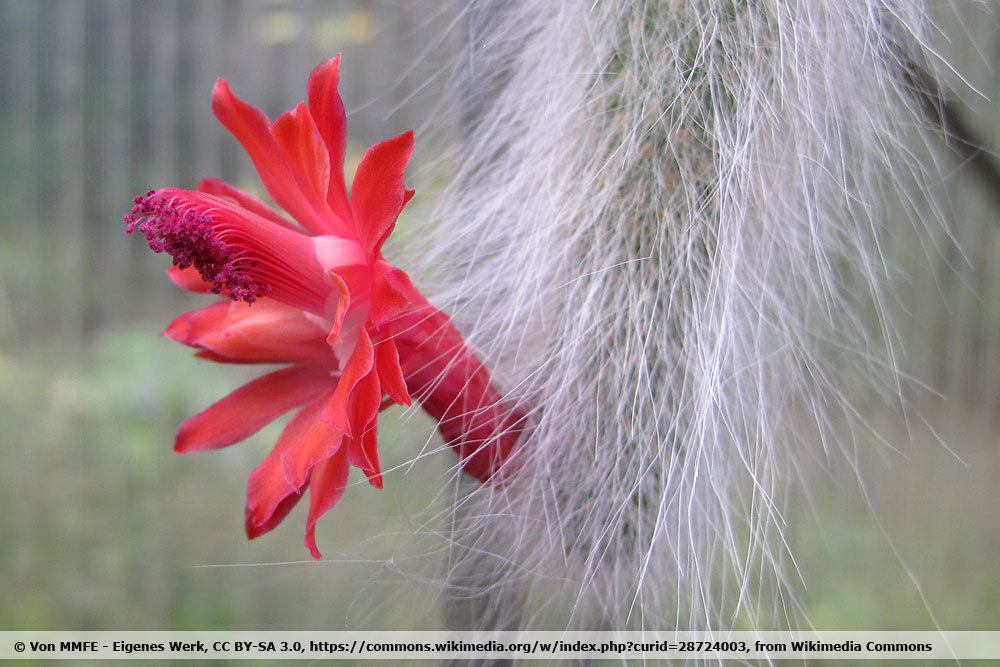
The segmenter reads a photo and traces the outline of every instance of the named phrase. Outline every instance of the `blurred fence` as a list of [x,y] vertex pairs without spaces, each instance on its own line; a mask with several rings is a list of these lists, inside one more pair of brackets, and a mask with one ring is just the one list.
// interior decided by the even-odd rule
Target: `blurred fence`
[[[453,7],[447,3],[295,0],[0,0],[0,627],[338,627],[377,616],[386,627],[434,625],[433,609],[413,617],[381,558],[402,553],[379,537],[380,532],[404,529],[396,521],[365,521],[373,514],[398,515],[403,496],[409,508],[431,505],[434,475],[445,475],[446,460],[422,466],[420,475],[399,476],[385,494],[348,493],[331,545],[345,548],[367,539],[363,560],[261,575],[252,568],[199,569],[191,564],[302,560],[301,520],[291,519],[271,538],[249,545],[241,535],[245,478],[274,442],[281,425],[273,425],[247,442],[213,458],[175,458],[169,451],[177,423],[253,376],[243,369],[196,362],[187,350],[156,338],[156,332],[184,309],[205,303],[172,287],[162,274],[170,261],[150,254],[140,238],[125,237],[121,220],[135,194],[166,185],[193,187],[203,176],[218,176],[261,194],[251,163],[209,110],[213,80],[224,75],[240,96],[274,117],[303,98],[310,68],[340,51],[345,55],[341,90],[349,112],[348,164],[357,161],[364,146],[420,124],[443,101],[440,71],[451,46]],[[386,469],[409,460],[434,430],[427,420],[395,414],[385,420]],[[396,594],[392,609],[356,602],[389,585]],[[199,554],[208,534],[227,536]],[[406,436],[393,425],[409,418]]]
[[[0,627],[109,627],[142,621],[144,627],[335,627],[352,613],[359,590],[383,584],[378,554],[397,554],[397,547],[381,549],[374,535],[393,536],[382,515],[375,530],[366,521],[374,513],[402,515],[434,496],[427,476],[444,475],[447,462],[428,463],[417,476],[400,474],[382,495],[350,494],[328,533],[347,545],[371,538],[362,551],[375,573],[365,585],[347,564],[324,570],[298,569],[259,578],[254,570],[182,570],[191,562],[300,558],[300,524],[284,527],[274,541],[247,546],[239,538],[243,477],[276,436],[272,428],[237,451],[195,463],[166,456],[174,425],[234,385],[238,369],[197,366],[179,346],[159,346],[151,334],[192,301],[162,279],[165,258],[152,258],[141,241],[124,237],[120,220],[134,194],[162,185],[193,186],[202,176],[218,176],[259,192],[250,162],[209,111],[211,85],[216,76],[228,77],[238,94],[274,116],[303,97],[310,67],[342,50],[345,60],[343,84],[354,156],[370,142],[425,123],[446,101],[444,66],[462,29],[455,5],[433,1],[203,0],[0,0],[0,457],[0,596],[16,602],[0,610]],[[901,346],[895,350],[904,369],[931,390],[908,394],[934,427],[957,422],[953,443],[991,455],[968,456],[978,480],[973,488],[964,468],[949,468],[952,480],[939,488],[941,508],[984,508],[982,489],[997,489],[986,471],[1000,472],[997,413],[1000,406],[1000,218],[993,202],[939,146],[927,152],[944,167],[945,178],[935,185],[940,221],[918,237],[900,223],[886,235],[886,259],[902,268],[897,311]],[[1000,66],[1000,30],[989,7],[969,4],[949,51],[974,88],[960,86],[970,121],[990,144],[1000,146]],[[893,517],[907,517],[937,471],[926,477],[907,470]],[[435,624],[422,604],[416,616],[401,606],[384,610],[384,628]],[[987,562],[1000,551],[1000,530],[979,530],[967,553]],[[979,582],[989,568],[950,551],[941,558],[969,573],[968,591],[985,591]],[[838,504],[822,521],[828,531],[842,524],[845,541],[865,536]],[[847,602],[833,622],[876,622],[879,610],[860,613]],[[832,598],[859,590],[833,579],[815,589]],[[406,461],[413,451],[390,446],[387,460]],[[879,579],[882,570],[865,565],[856,582]],[[865,547],[873,560],[886,550],[877,539]],[[1000,599],[1000,591],[986,592],[982,609]],[[846,551],[845,569],[865,562]],[[817,557],[817,571],[824,573],[832,561]],[[149,322],[130,338],[128,324]],[[884,618],[906,618],[893,606]]]
[[215,77],[226,76],[240,96],[264,109],[272,118],[304,97],[309,69],[341,50],[346,55],[342,88],[350,115],[350,135],[359,147],[421,123],[427,98],[441,93],[423,83],[441,68],[450,10],[448,3],[370,2],[363,0],[278,2],[266,0],[2,0],[0,4],[0,222],[3,237],[0,291],[0,342],[23,342],[57,331],[61,341],[81,341],[101,327],[161,311],[170,292],[152,272],[143,242],[124,238],[119,221],[134,194],[165,185],[193,186],[202,176],[219,176],[259,191],[248,159],[210,112],[210,90]]
[[[153,186],[194,184],[200,177],[214,175],[256,189],[252,166],[208,110],[211,84],[218,75],[230,79],[238,93],[274,116],[302,97],[309,68],[338,51],[345,52],[343,91],[350,113],[350,132],[358,146],[423,123],[442,94],[442,64],[449,55],[458,15],[452,3],[349,0],[335,2],[266,0],[0,0],[0,310],[0,343],[7,346],[57,337],[62,346],[79,345],[106,326],[171,311],[181,296],[165,288],[141,242],[125,238],[118,223],[132,196]],[[940,185],[942,226],[932,226],[924,240],[905,230],[890,235],[891,260],[907,270],[900,303],[904,367],[961,409],[992,421],[1000,403],[1000,216],[947,154],[937,152],[949,175]],[[989,65],[1000,58],[995,16],[971,4],[955,34],[969,33],[968,42],[952,42],[950,55],[984,96],[966,90],[967,110],[986,139],[1000,138],[1000,116],[994,104],[1000,85]]]

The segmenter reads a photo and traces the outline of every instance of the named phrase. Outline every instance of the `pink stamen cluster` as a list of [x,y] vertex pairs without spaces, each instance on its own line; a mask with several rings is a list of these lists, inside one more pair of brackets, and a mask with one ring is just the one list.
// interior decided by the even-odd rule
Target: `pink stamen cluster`
[[156,190],[133,198],[134,205],[124,217],[126,233],[131,234],[137,229],[145,236],[150,249],[157,253],[167,252],[173,259],[173,264],[182,269],[194,267],[205,281],[212,283],[211,291],[217,294],[224,293],[234,300],[252,303],[268,291],[268,285],[258,281],[251,274],[253,260],[240,256],[239,251],[217,239],[210,215],[197,213],[190,209],[182,211],[165,198],[156,196]]

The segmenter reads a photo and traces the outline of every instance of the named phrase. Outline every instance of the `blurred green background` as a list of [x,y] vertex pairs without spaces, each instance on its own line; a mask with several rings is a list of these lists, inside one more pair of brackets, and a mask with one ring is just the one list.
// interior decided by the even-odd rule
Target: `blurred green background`
[[[289,2],[262,0],[0,0],[0,629],[228,629],[436,628],[436,586],[407,574],[442,546],[420,526],[440,508],[438,494],[453,462],[443,455],[391,472],[381,493],[359,480],[318,528],[327,562],[311,563],[302,544],[304,515],[300,508],[273,533],[249,544],[243,537],[244,478],[274,442],[280,423],[225,452],[179,457],[170,452],[175,425],[259,371],[196,361],[187,350],[156,335],[175,315],[204,301],[173,288],[161,274],[168,262],[122,234],[120,220],[132,195],[160,185],[193,186],[201,176],[219,176],[259,193],[250,163],[209,112],[209,93],[215,76],[226,76],[238,94],[274,116],[301,99],[310,67],[340,51],[344,53],[343,93],[349,112],[353,162],[372,141],[421,125],[447,100],[441,70],[462,34],[455,6],[446,3],[397,1]],[[801,469],[805,491],[799,492],[786,530],[803,584],[801,603],[818,628],[1000,629],[1000,217],[991,201],[941,147],[931,149],[946,175],[934,185],[941,222],[919,237],[901,221],[886,250],[901,272],[897,304],[901,364],[923,390],[908,391],[910,430],[893,414],[866,415],[886,433],[886,442],[857,443],[864,495],[850,466],[823,461]],[[960,88],[967,118],[994,146],[1000,143],[1000,86],[990,67],[1000,60],[998,14],[970,3],[946,50],[973,86]],[[433,425],[417,411],[383,416],[383,450],[387,469],[409,460],[433,436]],[[420,193],[400,225],[404,239],[432,202],[434,146],[418,143],[413,179]]]
[[[208,302],[174,288],[162,275],[170,260],[149,253],[142,239],[123,235],[121,219],[133,195],[161,185],[192,187],[202,176],[218,176],[261,194],[250,160],[209,111],[214,78],[225,75],[239,95],[274,117],[303,98],[311,68],[340,51],[345,55],[341,89],[350,113],[349,170],[370,143],[419,125],[442,94],[428,83],[450,51],[452,8],[446,4],[339,2],[62,0],[37,2],[2,0],[0,4],[0,452],[0,628],[254,628],[435,627],[432,586],[424,590],[398,571],[436,547],[425,535],[418,545],[406,535],[438,508],[435,497],[454,462],[446,456],[424,458],[415,469],[388,473],[386,490],[378,493],[357,477],[343,502],[318,528],[319,543],[330,562],[313,564],[302,543],[305,516],[301,508],[274,532],[250,544],[243,534],[245,479],[277,439],[282,421],[239,445],[213,455],[178,457],[171,452],[174,430],[180,421],[262,372],[259,368],[218,365],[193,359],[189,350],[157,335],[175,315]],[[418,411],[394,410],[382,418],[384,468],[408,462],[435,436],[434,425]],[[401,220],[402,238],[433,197],[416,164],[410,178],[422,191]]]

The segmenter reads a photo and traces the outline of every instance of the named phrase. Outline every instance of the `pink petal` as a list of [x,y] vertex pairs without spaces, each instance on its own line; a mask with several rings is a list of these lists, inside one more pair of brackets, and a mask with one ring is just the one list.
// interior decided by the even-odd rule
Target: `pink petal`
[[180,453],[225,447],[243,440],[293,408],[317,398],[330,388],[333,381],[327,369],[314,366],[292,366],[262,376],[239,388],[200,413],[184,421],[178,428],[174,450]]
[[255,364],[260,362],[250,361],[238,360],[222,356],[205,349],[195,352],[194,357],[218,363],[229,364]]
[[[324,400],[319,400],[308,405],[295,415],[285,428],[271,452],[251,473],[248,479],[246,514],[246,531],[251,539],[270,530],[280,522],[304,491],[313,467],[337,453],[340,448],[341,436],[321,420],[320,413]],[[298,458],[304,459],[308,456],[316,456],[308,463],[305,478],[289,479],[286,463],[291,459]]]
[[401,405],[411,405],[411,400],[400,363],[397,346],[392,338],[388,338],[375,345],[375,362],[379,380],[382,390],[391,398],[394,403]]
[[316,466],[312,472],[310,480],[310,505],[305,534],[305,544],[315,559],[319,560],[323,557],[316,545],[315,534],[315,525],[319,518],[337,504],[343,495],[348,481],[349,468],[345,448],[341,448],[332,456]]
[[197,189],[198,191],[235,200],[240,206],[275,223],[300,232],[301,229],[270,208],[267,204],[250,194],[220,179],[206,178],[199,182]]
[[370,374],[374,366],[374,350],[368,332],[362,327],[359,333],[359,338],[351,355],[343,369],[340,380],[323,413],[323,417],[348,438],[360,433],[370,420],[369,415],[361,416],[355,408],[354,393],[362,385],[362,381]]
[[346,113],[338,91],[341,57],[338,53],[336,57],[323,63],[315,68],[310,75],[308,83],[308,103],[311,114],[328,150],[330,173],[327,200],[334,213],[344,220],[351,220],[351,212],[348,202],[344,176],[344,158],[347,144]]
[[409,278],[403,271],[383,260],[377,260],[372,267],[372,295],[369,319],[373,324],[377,326],[389,321],[401,313],[409,304],[411,299],[406,295],[414,289]]
[[328,345],[334,345],[341,339],[341,330],[350,305],[350,292],[346,281],[335,271],[331,270],[329,274],[339,293],[336,307],[334,311],[330,330],[327,335],[326,341]]
[[407,191],[404,184],[405,171],[414,147],[413,131],[409,131],[394,138],[383,141],[369,148],[358,167],[353,184],[350,197],[358,232],[369,252],[378,254],[382,244],[391,232],[407,198]]
[[[271,126],[272,133],[284,152],[287,161],[304,196],[308,199],[313,210],[320,211],[329,216],[334,214],[329,210],[326,198],[330,177],[330,159],[324,142],[305,103],[300,102],[295,109],[285,112]],[[341,229],[347,229],[348,222],[344,220],[341,225]]]
[[313,467],[333,454],[345,444],[342,434],[322,419],[320,403],[315,410],[310,410],[309,425],[303,432],[295,446],[289,448],[281,453],[280,462],[285,479],[296,489],[302,489],[307,484]]
[[229,362],[250,363],[273,363],[294,362],[324,364],[330,366],[336,361],[325,339],[326,333],[321,326],[309,318],[300,310],[270,299],[261,299],[251,305],[242,302],[222,301],[202,309],[186,313],[175,319],[164,332],[164,335],[178,342],[207,351],[212,355],[199,355],[206,358],[221,358]]
[[239,141],[254,164],[265,188],[273,200],[313,234],[330,233],[330,221],[324,218],[323,211],[317,211],[296,180],[294,173],[281,147],[272,133],[269,121],[261,111],[236,97],[225,79],[218,79],[213,90],[212,109],[219,120]]
[[349,441],[348,456],[351,464],[361,469],[367,476],[371,484],[377,488],[382,488],[382,480],[377,443],[377,419],[381,406],[381,394],[377,374],[372,372],[363,378],[356,388],[352,397],[352,430],[359,435]]
[[197,293],[206,293],[210,292],[212,285],[203,279],[197,269],[190,267],[183,269],[173,266],[166,270],[167,277],[177,286],[185,290]]
[[[245,528],[248,539],[252,540],[274,529],[291,511],[302,497],[304,490],[296,492],[285,492],[269,488],[263,483],[255,489],[260,504],[251,508],[249,501],[246,509]],[[277,491],[283,494],[276,500],[270,500],[268,494]]]

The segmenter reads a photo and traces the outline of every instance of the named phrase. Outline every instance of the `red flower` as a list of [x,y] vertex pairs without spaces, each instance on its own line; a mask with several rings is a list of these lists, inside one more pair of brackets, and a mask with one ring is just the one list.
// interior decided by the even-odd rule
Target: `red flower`
[[414,145],[412,131],[374,145],[363,156],[349,194],[343,174],[347,119],[338,90],[340,56],[318,66],[309,77],[308,100],[271,123],[260,111],[237,98],[221,78],[213,90],[212,111],[246,149],[271,197],[296,221],[291,222],[254,197],[217,179],[202,180],[197,191],[165,188],[137,197],[126,219],[126,232],[142,231],[153,251],[172,255],[171,279],[185,289],[225,295],[228,299],[178,317],[164,332],[168,337],[197,349],[196,356],[224,363],[287,363],[286,367],[257,378],[179,425],[174,450],[186,452],[224,447],[239,442],[288,411],[299,408],[267,458],[249,475],[245,528],[251,539],[276,527],[309,487],[310,502],[305,541],[315,558],[321,557],[315,543],[315,521],[341,499],[351,465],[361,469],[375,488],[383,486],[376,438],[379,409],[392,404],[409,405],[413,394],[438,422],[441,434],[458,455],[465,471],[484,482],[495,481],[516,444],[521,414],[504,404],[486,371],[446,315],[429,305],[405,273],[382,258],[382,246],[413,192],[404,187],[404,173]]

